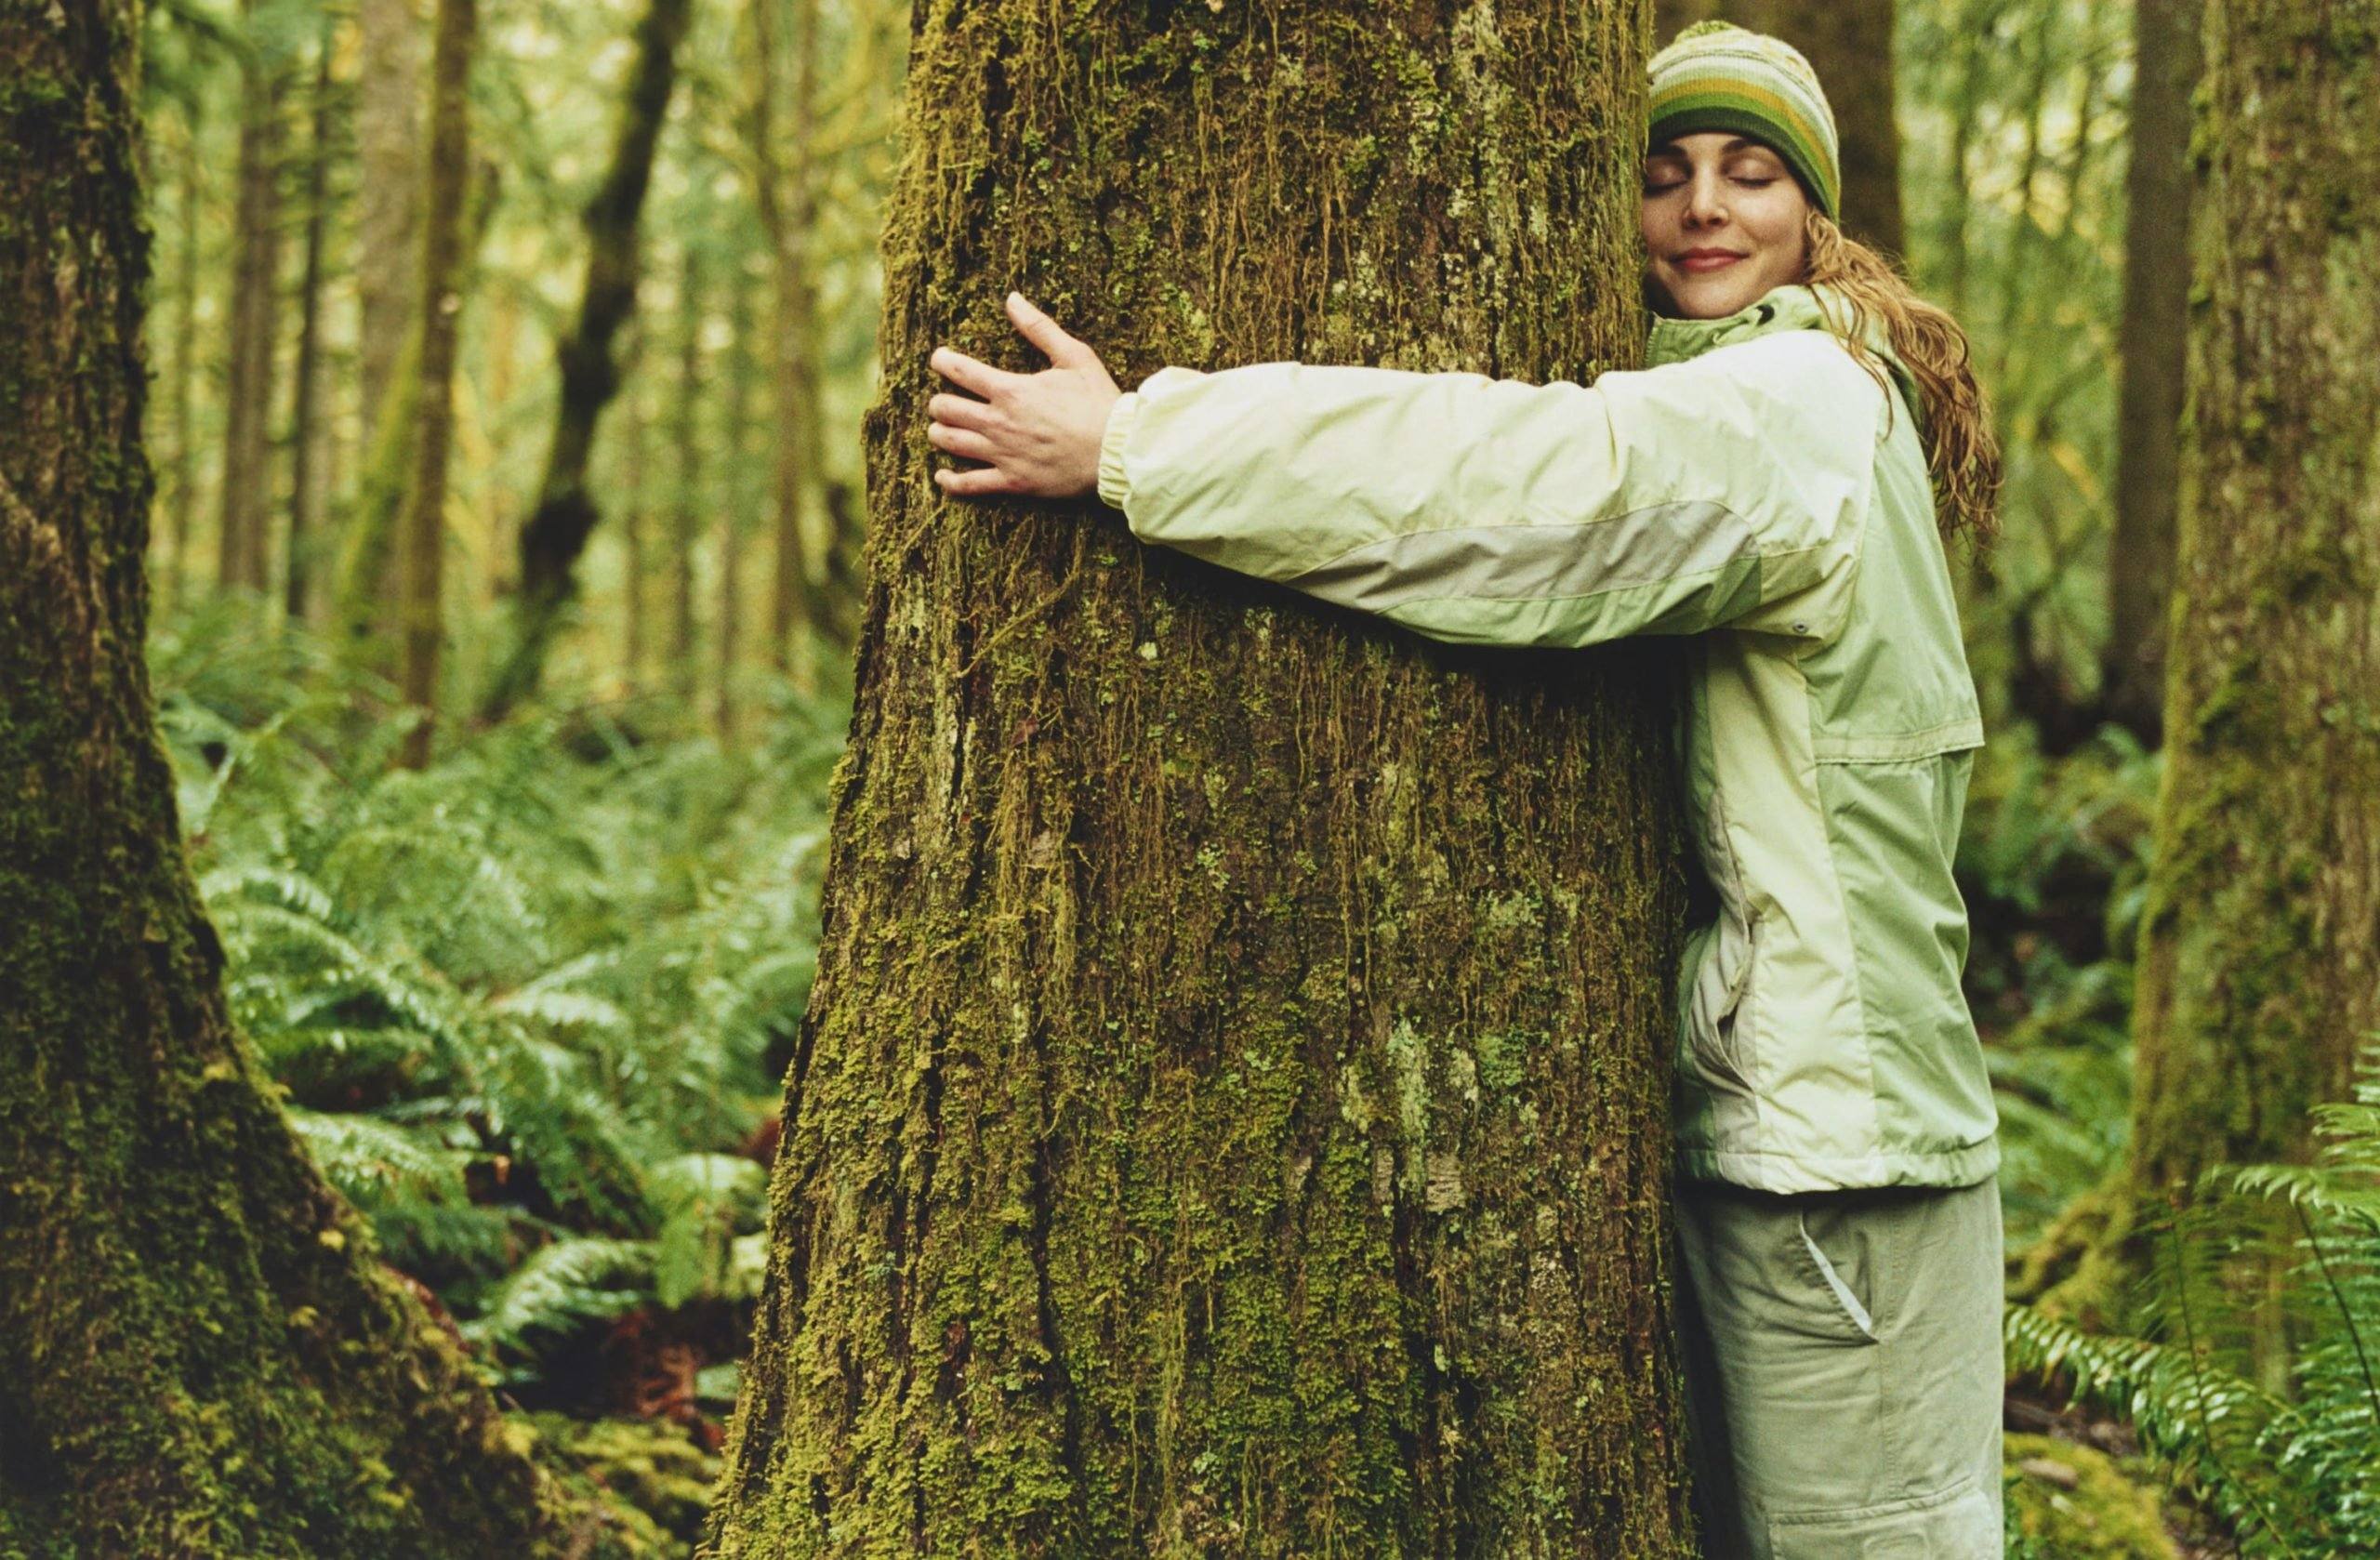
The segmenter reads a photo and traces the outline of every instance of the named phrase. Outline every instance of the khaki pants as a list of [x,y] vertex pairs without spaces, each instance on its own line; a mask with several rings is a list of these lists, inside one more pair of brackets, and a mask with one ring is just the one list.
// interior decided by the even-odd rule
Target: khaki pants
[[1679,1315],[1687,1382],[1696,1501],[1708,1560],[1998,1560],[2003,1553],[2001,1469],[2002,1342],[2002,1224],[1995,1183],[1956,1189],[1902,1188],[1782,1196],[1708,1183],[1678,1184],[1676,1201],[1682,1262]]

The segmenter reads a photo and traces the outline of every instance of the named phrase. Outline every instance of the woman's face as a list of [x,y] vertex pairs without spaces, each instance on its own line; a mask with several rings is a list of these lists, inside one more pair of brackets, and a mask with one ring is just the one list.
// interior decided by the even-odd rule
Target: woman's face
[[1722,130],[1684,135],[1654,147],[1645,157],[1641,220],[1650,281],[1669,298],[1677,317],[1711,320],[1736,313],[1777,286],[1799,280],[1805,271],[1807,245],[1805,221],[1811,208],[1806,194],[1779,154],[1757,141]]

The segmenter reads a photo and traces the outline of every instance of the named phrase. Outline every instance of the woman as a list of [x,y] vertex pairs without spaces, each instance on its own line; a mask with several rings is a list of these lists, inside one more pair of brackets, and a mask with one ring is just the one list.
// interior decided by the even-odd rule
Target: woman
[[1696,633],[1686,767],[1698,850],[1721,909],[1688,938],[1680,981],[1677,1210],[1697,1502],[1710,1555],[1803,1560],[2000,1554],[2001,1244],[1993,1104],[1960,984],[1967,921],[1950,870],[1979,720],[1944,550],[1953,532],[1989,533],[1998,461],[1958,327],[1833,224],[1840,175],[1831,112],[1805,59],[1778,40],[1713,23],[1686,33],[1654,59],[1642,206],[1653,366],[1580,386],[1276,364],[1203,375],[1170,367],[1121,394],[1092,351],[1012,294],[1012,319],[1054,366],[1021,377],[942,348],[932,365],[966,392],[932,398],[932,442],[983,467],[936,472],[947,493],[1062,497],[1096,490],[1141,537],[1463,642],[1577,646],[1639,632]]

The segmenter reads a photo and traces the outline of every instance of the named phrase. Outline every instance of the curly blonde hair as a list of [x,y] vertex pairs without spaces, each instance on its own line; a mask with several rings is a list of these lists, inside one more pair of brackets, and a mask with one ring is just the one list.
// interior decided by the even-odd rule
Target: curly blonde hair
[[1920,434],[1936,498],[1937,524],[1946,544],[1963,533],[1975,549],[1987,552],[1999,535],[1996,502],[2002,478],[2001,455],[1985,394],[1974,376],[1968,338],[1948,312],[1924,300],[1882,254],[1845,234],[1835,222],[1813,207],[1805,222],[1808,247],[1805,284],[1824,287],[1845,306],[1848,318],[1831,318],[1838,335],[1891,395],[1886,368],[1866,343],[1871,328],[1881,324],[1886,341],[1916,384]]

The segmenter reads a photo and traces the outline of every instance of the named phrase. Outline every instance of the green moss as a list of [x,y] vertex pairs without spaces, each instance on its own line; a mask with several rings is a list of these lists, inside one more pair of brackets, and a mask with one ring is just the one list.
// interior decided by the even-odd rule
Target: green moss
[[2046,1436],[2012,1434],[2005,1441],[2005,1482],[2010,1530],[2046,1560],[2178,1560],[2178,1553],[2164,1528],[2160,1500],[2153,1489],[2135,1481],[2115,1461],[2094,1448]]

